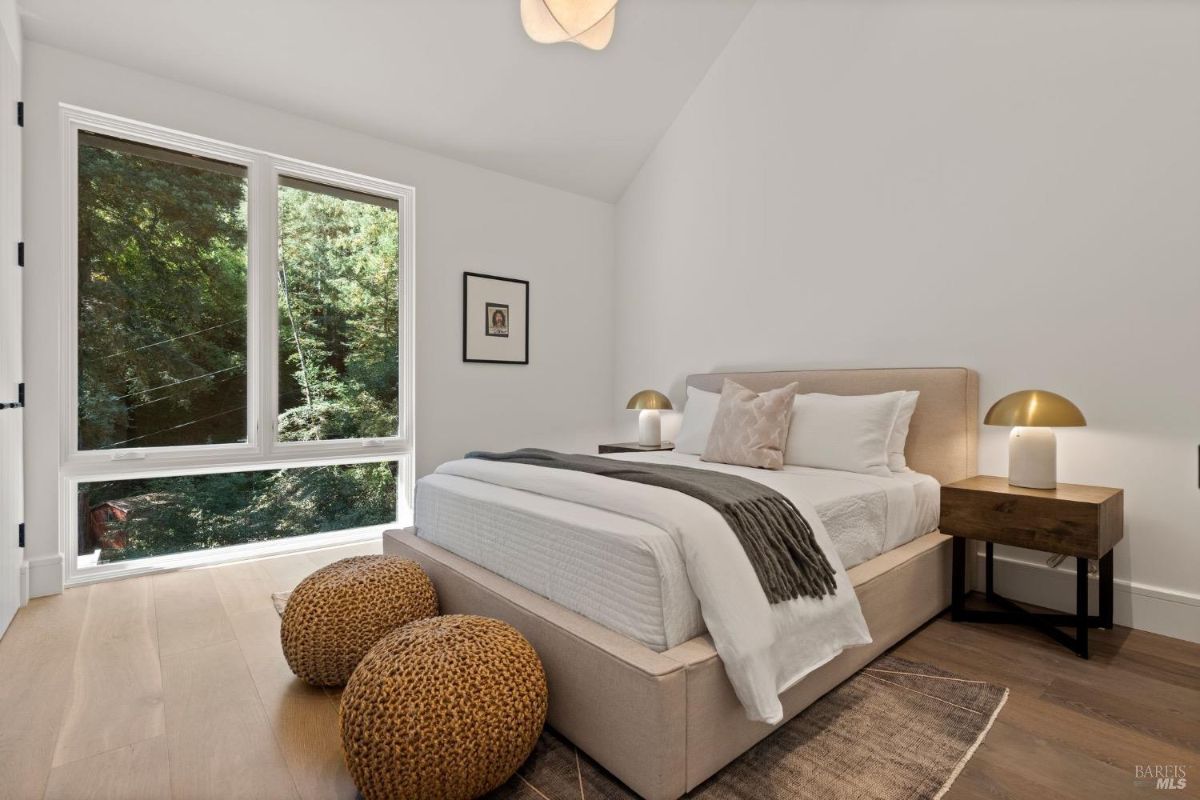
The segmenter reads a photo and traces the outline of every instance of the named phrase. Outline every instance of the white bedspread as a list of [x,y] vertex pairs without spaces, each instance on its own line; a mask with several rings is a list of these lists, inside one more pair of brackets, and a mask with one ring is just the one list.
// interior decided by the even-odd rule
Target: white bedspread
[[[655,526],[629,516],[505,487],[445,474],[431,474],[418,481],[414,524],[420,537],[661,653],[706,632],[697,597],[690,585],[681,553],[668,533]],[[785,465],[793,491],[803,494],[814,505],[846,570],[937,528],[941,489],[933,477],[909,471],[887,478]],[[709,469],[698,457],[678,454],[630,454],[620,458],[675,463]],[[763,470],[740,468],[750,480],[762,476]]]
[[706,632],[698,601],[691,587],[681,553],[669,534],[655,526],[622,514],[447,474],[430,474],[418,481],[414,522],[418,536],[660,653]]
[[701,613],[735,691],[749,718],[774,724],[783,718],[778,694],[849,647],[872,641],[854,592],[841,561],[814,507],[806,497],[788,491],[788,481],[775,482],[775,473],[765,473],[756,479],[787,496],[810,523],[817,541],[836,574],[836,594],[819,599],[801,597],[784,603],[769,605],[746,554],[722,517],[707,504],[679,492],[585,473],[519,464],[467,459],[445,463],[436,471],[611,511],[645,521],[668,533],[682,554],[691,586],[699,600]]
[[910,470],[885,477],[833,470],[786,465],[781,470],[765,470],[702,461],[696,455],[666,452],[614,454],[606,457],[627,461],[669,464],[736,474],[764,484],[792,499],[801,496],[811,503],[824,523],[844,566],[848,569],[935,529],[940,516],[940,486],[934,477]]

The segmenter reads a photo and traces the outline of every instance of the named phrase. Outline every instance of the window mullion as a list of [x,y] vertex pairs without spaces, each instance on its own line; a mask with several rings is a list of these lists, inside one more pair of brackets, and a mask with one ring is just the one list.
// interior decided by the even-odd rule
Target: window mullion
[[275,423],[277,411],[277,379],[278,374],[277,353],[276,275],[277,267],[277,198],[275,188],[275,169],[270,157],[263,155],[256,159],[254,166],[253,192],[251,196],[251,220],[256,234],[251,267],[256,294],[251,308],[256,366],[253,382],[256,414],[255,426],[258,450],[266,457],[272,456],[275,448]]

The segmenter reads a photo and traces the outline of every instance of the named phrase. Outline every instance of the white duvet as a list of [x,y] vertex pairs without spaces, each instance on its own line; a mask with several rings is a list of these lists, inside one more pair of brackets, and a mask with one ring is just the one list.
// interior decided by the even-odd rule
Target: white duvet
[[665,531],[680,550],[706,625],[732,685],[749,718],[773,724],[782,720],[780,693],[851,646],[870,643],[871,639],[850,580],[818,514],[806,498],[783,491],[809,523],[817,541],[836,574],[836,594],[819,599],[801,597],[784,603],[769,604],[750,563],[736,537],[719,513],[700,500],[671,490],[586,473],[530,465],[466,459],[445,463],[436,471],[599,508],[639,519]]

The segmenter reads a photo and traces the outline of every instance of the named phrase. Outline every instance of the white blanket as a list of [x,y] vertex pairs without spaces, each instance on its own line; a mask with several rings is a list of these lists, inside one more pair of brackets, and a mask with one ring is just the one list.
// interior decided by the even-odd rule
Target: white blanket
[[807,521],[836,575],[836,594],[820,599],[802,597],[773,605],[769,604],[751,564],[736,537],[719,513],[703,502],[680,492],[581,472],[521,464],[465,459],[444,463],[437,471],[620,513],[653,524],[668,533],[680,551],[709,632],[737,696],[750,719],[773,724],[782,721],[780,693],[851,646],[870,643],[871,639],[850,580],[815,509],[802,497],[788,496]]

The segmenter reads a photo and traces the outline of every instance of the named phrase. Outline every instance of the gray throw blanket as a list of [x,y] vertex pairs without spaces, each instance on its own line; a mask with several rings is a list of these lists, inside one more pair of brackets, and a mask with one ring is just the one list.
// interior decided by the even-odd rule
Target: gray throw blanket
[[720,513],[741,544],[770,603],[784,602],[801,596],[819,598],[835,592],[834,571],[816,541],[810,526],[791,501],[773,489],[740,476],[674,465],[637,463],[591,456],[560,453],[541,449],[528,448],[506,453],[470,452],[465,457],[578,471],[616,479],[646,484],[681,492],[704,502]]

